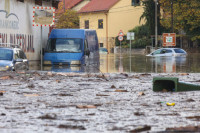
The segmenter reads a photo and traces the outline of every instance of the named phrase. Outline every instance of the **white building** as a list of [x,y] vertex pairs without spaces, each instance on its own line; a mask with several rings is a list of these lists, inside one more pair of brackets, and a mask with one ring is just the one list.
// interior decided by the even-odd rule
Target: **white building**
[[[40,54],[41,44],[44,46],[46,43],[48,38],[49,28],[48,26],[43,26],[41,29],[41,26],[33,26],[33,7],[39,7],[37,6],[48,7],[55,7],[57,8],[59,0],[0,0],[0,43],[9,43],[20,44],[22,48],[25,52],[29,60],[40,60]],[[41,32],[42,34],[42,40],[41,37]]]

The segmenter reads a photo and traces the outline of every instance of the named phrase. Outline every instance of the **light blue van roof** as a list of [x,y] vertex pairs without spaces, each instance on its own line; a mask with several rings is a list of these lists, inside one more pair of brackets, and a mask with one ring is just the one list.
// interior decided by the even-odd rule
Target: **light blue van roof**
[[51,38],[85,38],[85,32],[88,31],[94,31],[92,30],[78,29],[53,29],[51,32],[50,36],[48,37]]

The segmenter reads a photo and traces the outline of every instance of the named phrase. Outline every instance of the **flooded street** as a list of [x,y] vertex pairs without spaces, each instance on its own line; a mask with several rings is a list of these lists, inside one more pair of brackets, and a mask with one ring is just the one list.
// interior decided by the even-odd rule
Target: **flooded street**
[[[183,57],[146,57],[145,55],[139,54],[132,54],[130,59],[130,54],[123,54],[120,58],[120,54],[100,54],[100,66],[99,68],[95,68],[91,65],[89,69],[91,70],[88,70],[83,67],[73,67],[69,68],[68,66],[62,67],[60,66],[52,69],[51,67],[44,67],[43,69],[44,71],[65,72],[92,72],[99,73],[97,72],[108,73],[117,73],[121,72],[130,73],[159,73],[176,73],[185,72],[194,73],[198,73],[200,72],[200,68],[197,66],[200,66],[200,61],[199,63],[200,58],[200,54],[188,54],[187,58]],[[38,64],[40,63],[38,62],[30,62],[30,70],[41,70],[41,68]]]
[[101,66],[100,69],[101,71],[106,73],[121,72],[125,72],[129,73],[136,72],[142,73],[140,72],[155,73],[172,73],[187,72],[196,73],[200,72],[200,68],[196,67],[200,65],[199,59],[200,61],[200,54],[190,54],[186,57],[146,57],[145,55],[133,54],[131,55],[131,59],[129,54],[123,54],[120,59],[120,54],[110,54],[108,55],[101,55],[101,59],[100,62]]
[[[52,133],[65,132],[117,132],[139,132],[143,131],[147,132],[172,131],[181,131],[184,129],[190,131],[196,132],[200,130],[199,113],[200,106],[199,102],[200,91],[180,92],[153,92],[152,87],[152,80],[154,76],[179,77],[180,81],[188,82],[200,85],[199,79],[200,75],[183,73],[177,74],[149,74],[145,73],[119,74],[100,74],[60,73],[44,72],[30,71],[28,72],[1,72],[0,81],[0,99],[1,103],[0,108],[0,132],[3,133],[13,132],[17,133],[26,132],[33,133],[38,132],[45,133],[54,132]],[[175,106],[167,106],[166,102],[175,103]]]
[[[152,58],[141,55],[132,55],[130,59],[128,55],[123,55],[120,59],[119,55],[110,54],[108,55],[101,55],[100,62],[100,69],[96,68],[90,68],[89,72],[84,72],[85,69],[76,67],[72,68],[59,66],[56,68],[47,67],[45,71],[40,71],[40,65],[32,65],[32,70],[27,71],[5,72],[0,72],[0,132],[3,133],[13,132],[18,133],[24,132],[34,133],[39,132],[44,133],[73,132],[114,132],[118,133],[125,132],[178,132],[185,131],[200,132],[199,112],[200,106],[199,101],[200,91],[177,92],[169,91],[154,92],[152,81],[154,77],[177,77],[181,81],[198,85],[200,86],[200,76],[198,68],[199,64],[199,56],[195,54],[184,58]],[[174,103],[174,106],[168,106],[167,103]],[[76,73],[71,73],[72,71]]]

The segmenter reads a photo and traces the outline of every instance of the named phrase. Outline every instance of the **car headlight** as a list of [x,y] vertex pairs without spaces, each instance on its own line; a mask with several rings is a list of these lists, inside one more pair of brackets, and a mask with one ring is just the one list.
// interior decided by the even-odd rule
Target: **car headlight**
[[5,66],[6,70],[7,69],[11,68],[9,66]]
[[6,71],[10,69],[10,67],[8,66],[2,66],[1,68],[0,66],[0,71]]
[[81,64],[80,61],[71,61],[71,65],[80,65]]
[[51,61],[44,61],[44,63],[42,64],[47,65],[52,65]]

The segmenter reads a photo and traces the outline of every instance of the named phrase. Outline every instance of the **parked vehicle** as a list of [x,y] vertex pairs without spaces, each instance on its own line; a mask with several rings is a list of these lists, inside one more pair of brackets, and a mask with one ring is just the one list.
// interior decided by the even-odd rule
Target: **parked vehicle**
[[24,70],[28,70],[29,68],[29,63],[25,54],[19,47],[18,45],[9,44],[5,43],[7,44],[3,43],[5,44],[0,44],[0,71],[7,71]]
[[108,50],[105,48],[101,47],[100,49],[99,47],[99,53],[102,54],[100,53],[104,54],[108,54]]
[[178,48],[162,48],[158,49],[151,53],[145,56],[155,56],[153,57],[162,56],[172,56],[177,57],[178,56],[185,57],[187,55],[186,51],[182,50],[184,49]]
[[99,65],[99,48],[97,35],[95,30],[77,29],[53,29],[49,37],[48,42],[44,51],[44,57],[43,55],[44,65],[71,65],[69,66],[76,65]]

